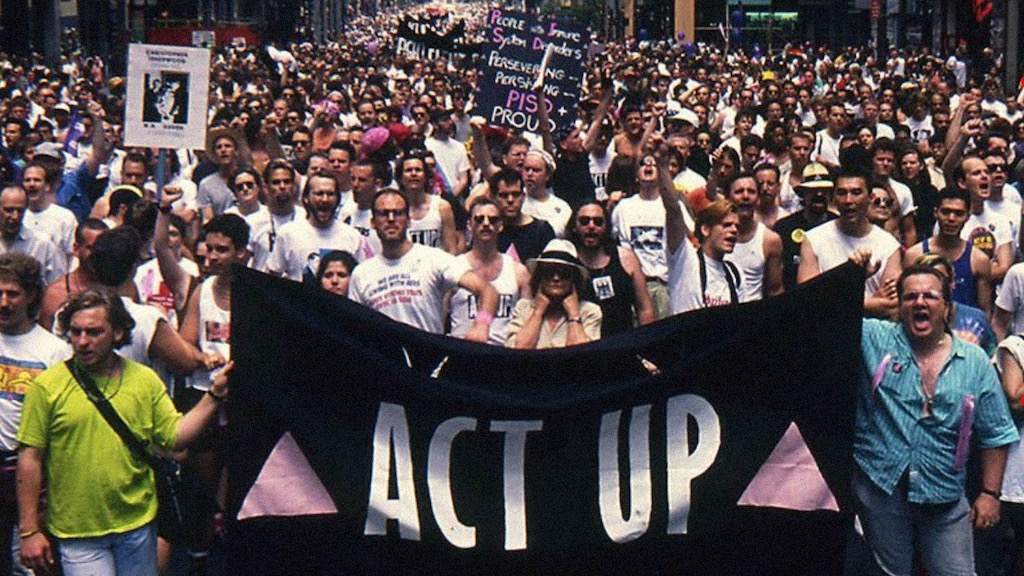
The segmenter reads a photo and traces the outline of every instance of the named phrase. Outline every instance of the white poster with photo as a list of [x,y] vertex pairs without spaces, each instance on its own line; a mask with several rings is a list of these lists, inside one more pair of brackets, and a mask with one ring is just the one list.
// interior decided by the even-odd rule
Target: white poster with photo
[[127,93],[125,127],[125,146],[178,149],[202,149],[205,145],[209,85],[210,49],[163,45],[131,44],[129,48]]

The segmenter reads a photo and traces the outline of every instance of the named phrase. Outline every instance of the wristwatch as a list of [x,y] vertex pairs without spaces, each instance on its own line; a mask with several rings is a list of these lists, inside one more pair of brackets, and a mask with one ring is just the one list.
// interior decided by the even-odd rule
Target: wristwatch
[[992,490],[985,488],[981,488],[980,492],[987,495],[991,496],[997,500],[1001,499],[1001,491]]
[[571,317],[567,318],[566,322],[569,323],[578,323],[582,324],[582,322],[581,317],[577,316],[575,317]]

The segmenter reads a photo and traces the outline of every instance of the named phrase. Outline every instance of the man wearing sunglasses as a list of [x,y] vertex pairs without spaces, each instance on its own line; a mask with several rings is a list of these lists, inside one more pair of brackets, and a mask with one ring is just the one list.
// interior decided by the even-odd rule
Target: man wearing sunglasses
[[[1001,488],[1008,446],[1019,438],[998,379],[987,355],[978,347],[964,342],[950,332],[952,301],[949,279],[930,264],[917,264],[903,271],[896,284],[899,323],[865,319],[861,344],[864,363],[862,383],[858,390],[854,443],[855,468],[852,484],[865,539],[876,562],[886,574],[912,574],[916,552],[929,574],[973,574],[975,569],[972,529],[990,529],[999,523]],[[981,492],[971,505],[965,497],[965,466],[971,445],[980,448]],[[877,268],[868,252],[858,250],[849,258],[871,275]]]
[[[455,257],[459,264],[465,264],[479,276],[490,283],[498,293],[498,305],[494,320],[490,326],[488,344],[504,346],[509,322],[514,306],[520,298],[529,296],[530,275],[526,267],[507,254],[498,251],[498,238],[504,226],[497,203],[485,197],[475,201],[470,210],[469,227],[472,234],[472,246],[469,252]],[[451,336],[462,337],[470,330],[478,315],[479,300],[469,290],[460,287],[452,296],[450,303]]]
[[990,196],[985,202],[985,209],[993,211],[1007,217],[1011,223],[1011,234],[1015,259],[1019,249],[1019,233],[1021,225],[1022,207],[1022,202],[1020,194],[1013,186],[1007,183],[1009,174],[1009,165],[1007,161],[1005,148],[994,147],[988,150],[981,155],[989,171],[990,177]]
[[971,242],[975,248],[984,251],[992,260],[990,276],[993,285],[1001,284],[1013,261],[1013,222],[1001,213],[989,208],[987,202],[991,199],[993,187],[991,175],[986,162],[973,153],[964,157],[959,163],[952,174],[955,185],[967,191],[971,201],[969,218],[961,234],[962,238]]
[[441,249],[412,242],[407,233],[410,222],[410,205],[400,191],[388,188],[377,192],[372,203],[372,222],[381,243],[382,252],[359,265],[351,275],[349,299],[373,309],[395,320],[435,334],[442,334],[444,325],[444,295],[454,288],[465,288],[478,302],[472,325],[464,335],[465,339],[483,343],[489,340],[490,325],[494,322],[499,300],[498,293],[490,283],[472,270],[468,265]]

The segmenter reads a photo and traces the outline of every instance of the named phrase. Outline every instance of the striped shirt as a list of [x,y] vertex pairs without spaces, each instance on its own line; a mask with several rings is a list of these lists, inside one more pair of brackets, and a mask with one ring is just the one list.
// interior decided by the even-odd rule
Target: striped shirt
[[[930,415],[924,413],[926,399],[921,386],[921,377],[908,340],[901,324],[873,319],[864,319],[861,344],[864,363],[864,382],[858,392],[854,449],[854,457],[861,470],[882,490],[891,495],[904,473],[908,479],[908,501],[929,504],[955,501],[963,495],[965,449],[972,444],[962,437],[972,433],[980,450],[1001,447],[1016,442],[1019,438],[994,368],[981,348],[954,337],[950,356],[940,371]],[[969,423],[973,417],[973,424],[961,432],[961,422]],[[963,454],[957,456],[958,444]]]

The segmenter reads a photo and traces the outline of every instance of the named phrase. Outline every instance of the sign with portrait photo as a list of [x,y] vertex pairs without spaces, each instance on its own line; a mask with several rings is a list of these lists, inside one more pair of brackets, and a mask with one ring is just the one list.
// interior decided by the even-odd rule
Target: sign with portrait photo
[[129,47],[128,79],[125,126],[125,146],[178,149],[182,148],[201,149],[205,146],[207,105],[209,88],[210,49],[174,46],[134,44]]

